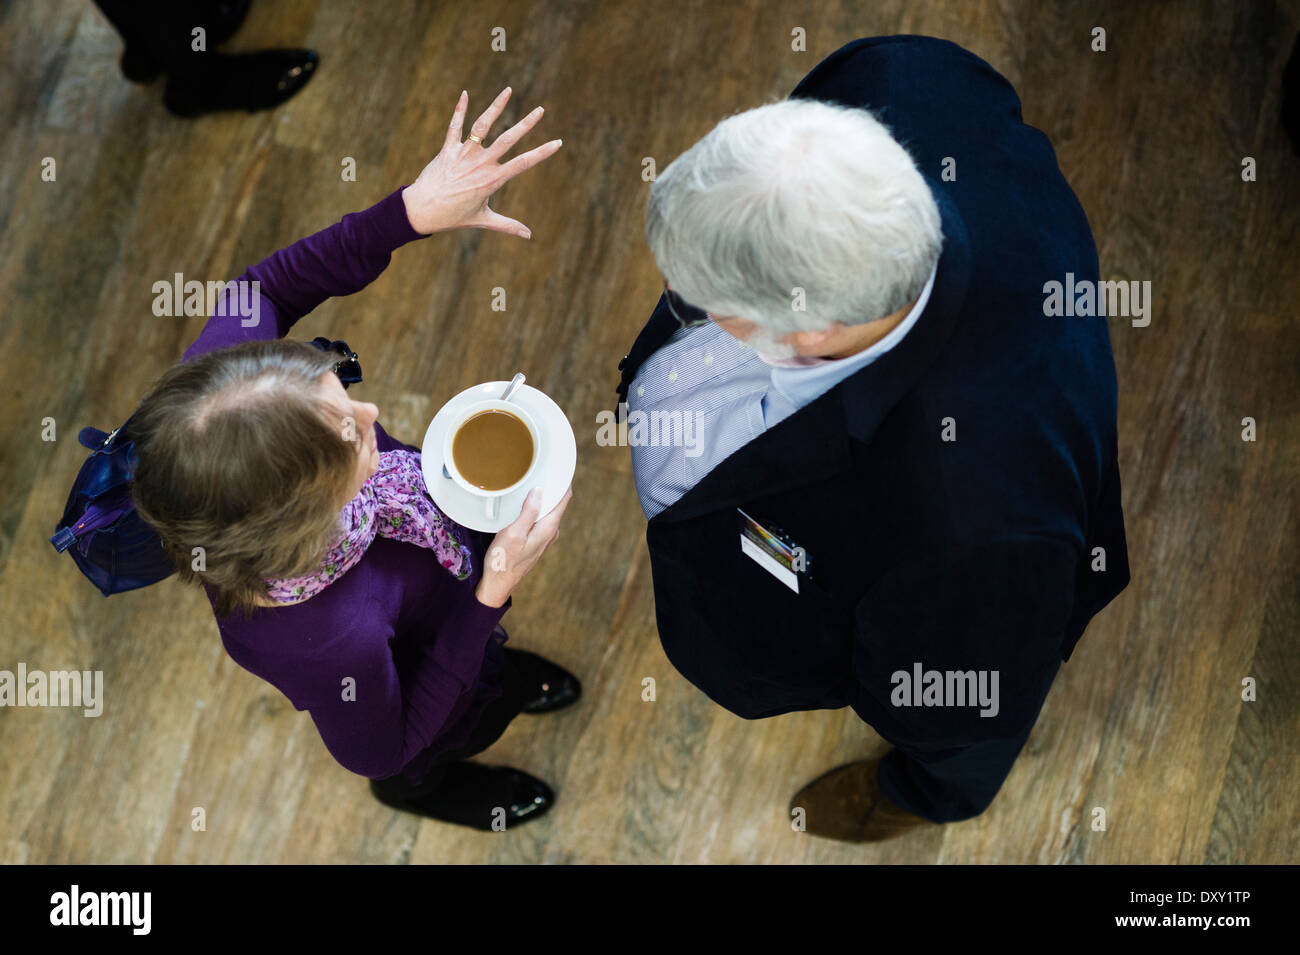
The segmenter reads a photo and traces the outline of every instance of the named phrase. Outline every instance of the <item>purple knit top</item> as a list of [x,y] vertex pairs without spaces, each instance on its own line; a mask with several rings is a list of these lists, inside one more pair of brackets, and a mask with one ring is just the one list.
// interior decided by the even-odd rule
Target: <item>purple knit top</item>
[[[483,553],[476,549],[474,573],[459,581],[440,566],[432,550],[378,536],[358,563],[321,593],[299,604],[254,610],[251,616],[216,617],[225,650],[242,667],[277,687],[298,710],[308,710],[328,750],[347,770],[376,779],[400,773],[415,782],[436,757],[464,745],[487,704],[501,695],[499,673],[506,634],[498,623],[510,605],[491,609],[478,601],[474,593],[482,571]],[[182,360],[251,340],[285,337],[294,323],[330,296],[348,295],[363,289],[386,268],[395,249],[422,236],[411,227],[399,189],[365,211],[346,215],[336,224],[280,250],[240,275],[240,282],[260,282],[257,325],[250,314],[213,314]],[[416,449],[395,440],[377,426],[379,450]]]

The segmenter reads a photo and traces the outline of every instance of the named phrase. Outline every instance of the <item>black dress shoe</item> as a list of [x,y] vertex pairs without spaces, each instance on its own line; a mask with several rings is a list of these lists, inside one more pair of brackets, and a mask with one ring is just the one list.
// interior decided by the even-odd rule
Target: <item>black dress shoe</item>
[[371,783],[372,791],[379,801],[393,808],[434,819],[486,831],[500,831],[543,816],[554,803],[554,793],[544,782],[524,772],[508,767],[492,767],[470,762],[456,762],[447,766],[444,778],[435,793],[417,798],[404,798],[391,795]]
[[288,100],[304,86],[315,72],[320,57],[313,51],[302,49],[285,49],[243,54],[208,54],[214,60],[201,79],[191,78],[181,81],[170,78],[164,92],[164,104],[173,115],[190,118],[217,111],[244,109],[250,112],[273,108]]
[[[215,0],[209,13],[201,22],[208,26],[207,46],[214,48],[229,39],[243,22],[251,5],[251,0]],[[147,83],[158,77],[163,71],[163,63],[128,45],[120,59],[120,68],[125,78],[135,83]]]
[[530,684],[538,688],[538,695],[523,705],[523,712],[535,714],[553,711],[571,705],[581,696],[581,683],[575,676],[556,664],[528,651],[509,649],[509,653],[515,665]]

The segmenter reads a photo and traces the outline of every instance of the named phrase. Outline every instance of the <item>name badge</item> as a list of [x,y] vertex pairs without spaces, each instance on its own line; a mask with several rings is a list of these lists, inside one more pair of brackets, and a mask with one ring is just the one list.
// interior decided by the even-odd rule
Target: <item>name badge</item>
[[761,523],[738,507],[737,511],[740,521],[740,544],[742,553],[752,560],[795,593],[799,593],[799,572],[806,572],[809,564],[807,553],[779,528]]

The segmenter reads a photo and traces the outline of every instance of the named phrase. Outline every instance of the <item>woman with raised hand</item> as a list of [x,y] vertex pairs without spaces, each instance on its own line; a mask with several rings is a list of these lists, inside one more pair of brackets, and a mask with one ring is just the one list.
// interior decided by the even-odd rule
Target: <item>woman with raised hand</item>
[[[133,493],[138,512],[158,530],[183,579],[203,583],[213,607],[224,646],[235,662],[279,688],[298,710],[308,710],[330,752],[347,769],[370,778],[375,795],[391,807],[486,830],[538,818],[555,798],[546,784],[520,771],[464,761],[496,741],[516,713],[551,711],[575,701],[581,689],[575,677],[541,657],[507,648],[500,620],[510,605],[510,594],[555,539],[572,491],[549,513],[539,516],[540,492],[531,492],[518,519],[489,541],[452,522],[431,501],[423,480],[418,450],[392,439],[378,423],[378,407],[351,399],[340,380],[340,355],[283,338],[296,321],[330,296],[356,293],[380,275],[397,247],[436,232],[472,227],[530,237],[525,225],[489,209],[488,200],[501,185],[555,153],[562,143],[554,140],[502,163],[498,160],[542,118],[539,107],[489,145],[483,141],[511,95],[507,87],[461,138],[469,97],[461,93],[442,149],[412,184],[271,256],[229,285],[218,308],[179,365],[162,376],[127,425],[138,454]],[[205,569],[194,570],[194,548],[203,548]]]

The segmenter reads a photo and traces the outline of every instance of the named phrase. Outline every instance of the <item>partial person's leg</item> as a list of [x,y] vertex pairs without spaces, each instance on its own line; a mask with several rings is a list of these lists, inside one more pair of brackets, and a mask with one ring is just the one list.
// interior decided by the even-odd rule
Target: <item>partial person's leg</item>
[[[168,78],[163,101],[172,114],[189,117],[227,109],[259,110],[277,106],[298,92],[313,74],[319,59],[313,51],[301,49],[277,49],[241,54],[221,54],[215,47],[229,37],[246,15],[248,3],[235,0],[93,0],[122,36],[126,45],[122,63],[123,72],[131,81],[144,82],[165,71]],[[204,29],[203,49],[195,50],[195,28]]]
[[[801,811],[807,833],[848,842],[873,842],[894,838],[919,827],[970,818],[982,812],[991,803],[1032,730],[1052,682],[1049,678],[1043,686],[1030,724],[1014,737],[970,746],[944,758],[935,758],[935,751],[920,754],[896,747],[883,757],[861,760],[831,769],[800,789],[789,804],[792,812]],[[1059,662],[1052,672],[1052,678],[1059,669]]]
[[[507,646],[504,651],[514,668],[531,687],[523,711],[532,714],[549,712],[568,706],[581,696],[581,684],[577,677],[559,665],[537,654]],[[472,549],[480,562],[486,561],[493,537],[489,533],[464,528]]]
[[487,706],[469,739],[463,747],[440,758],[417,784],[411,784],[400,774],[384,779],[372,780],[372,787],[378,792],[402,798],[418,798],[436,791],[445,777],[448,766],[484,751],[502,736],[510,723],[523,709],[530,697],[531,687],[526,679],[513,664],[510,656],[506,653],[501,668],[502,695]]
[[1012,738],[988,741],[970,746],[957,755],[940,760],[926,761],[923,755],[894,748],[881,761],[878,777],[881,792],[892,802],[903,809],[936,823],[952,822],[972,818],[986,810],[1000,789],[1030,735],[1060,666],[1043,688],[1033,717],[1021,733]]
[[184,41],[183,37],[175,35],[178,29],[174,24],[175,17],[190,18],[195,6],[192,0],[182,0],[169,4],[164,0],[92,0],[122,37],[125,47],[121,62],[122,71],[127,78],[135,82],[147,82],[163,72],[174,57],[173,49]]
[[441,758],[416,785],[411,784],[402,775],[371,781],[372,791],[381,802],[396,808],[453,823],[490,831],[494,823],[512,825],[542,815],[554,800],[554,795],[546,784],[530,775],[508,767],[487,766],[465,760],[492,745],[529,700],[533,687],[506,656],[503,660],[501,670],[502,696],[488,705],[465,746]]

